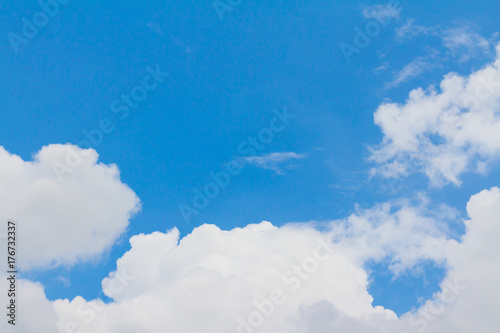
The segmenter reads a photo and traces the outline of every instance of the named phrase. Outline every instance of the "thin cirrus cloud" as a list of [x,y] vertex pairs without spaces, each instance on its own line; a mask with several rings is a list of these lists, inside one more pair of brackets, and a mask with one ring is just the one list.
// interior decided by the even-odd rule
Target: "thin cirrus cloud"
[[500,44],[497,48],[497,59],[483,68],[464,77],[454,73],[446,74],[438,88],[431,86],[426,89],[418,88],[411,91],[407,100],[403,103],[388,102],[379,106],[374,115],[375,122],[380,128],[384,136],[380,145],[371,149],[371,160],[378,164],[371,172],[388,177],[399,177],[415,172],[424,172],[428,177],[432,185],[441,186],[448,183],[461,184],[460,176],[466,172],[486,173],[490,162],[500,156],[500,117],[498,113],[500,94]]
[[268,169],[273,171],[282,176],[284,173],[283,169],[289,169],[294,167],[291,164],[285,165],[286,163],[294,160],[298,160],[306,158],[308,154],[300,154],[293,152],[276,152],[259,156],[255,156],[243,157],[239,160],[242,162],[251,165],[264,169]]
[[399,19],[401,11],[402,11],[402,7],[398,6],[390,6],[393,4],[398,4],[398,1],[390,1],[389,4],[385,5],[378,4],[370,6],[364,6],[361,12],[363,16],[368,19],[384,20],[388,18],[392,18]]
[[453,56],[458,58],[461,63],[482,54],[489,54],[490,52],[491,44],[489,40],[485,38],[477,32],[470,26],[466,25],[456,27],[445,30],[442,34],[443,45],[450,51]]
[[389,82],[385,84],[385,88],[391,88],[399,86],[401,83],[406,82],[412,78],[417,76],[433,68],[434,66],[431,62],[425,61],[423,57],[421,57],[416,59],[410,63],[404,66],[400,71],[396,73],[393,79]]
[[444,65],[449,59],[453,59],[459,62],[466,62],[472,59],[490,55],[492,47],[492,40],[486,38],[481,35],[473,25],[467,22],[461,22],[457,25],[449,28],[442,28],[439,26],[432,26],[428,27],[416,24],[414,19],[408,19],[405,24],[399,27],[395,30],[396,38],[399,42],[404,42],[420,36],[424,36],[439,39],[441,47],[426,48],[426,53],[417,57],[394,74],[394,78],[385,85],[386,88],[394,88],[411,79],[431,70],[436,67]]
[[452,55],[462,61],[465,61],[480,54],[489,53],[491,46],[491,41],[480,34],[477,28],[470,23],[465,21],[460,22],[455,26],[447,28],[443,28],[439,26],[425,26],[416,24],[414,19],[408,19],[405,24],[396,29],[396,38],[400,43],[420,36],[431,36],[439,38],[442,44]]
[[[180,240],[178,229],[134,236],[130,239],[131,249],[117,260],[117,269],[102,281],[103,292],[113,299],[106,305],[100,299],[88,300],[78,296],[72,300],[60,299],[49,302],[45,297],[42,285],[21,279],[20,312],[32,315],[29,321],[21,321],[17,332],[98,332],[164,332],[165,327],[181,333],[218,331],[244,333],[250,332],[325,333],[335,331],[400,333],[404,331],[448,332],[467,333],[475,331],[493,333],[500,326],[497,279],[500,274],[499,255],[495,244],[500,234],[500,190],[495,187],[472,196],[467,205],[469,219],[465,221],[466,233],[458,240],[453,239],[445,226],[457,217],[453,214],[436,214],[424,204],[382,204],[366,210],[360,210],[343,220],[333,221],[321,232],[309,224],[289,224],[278,228],[267,222],[225,231],[214,225],[202,225]],[[369,275],[363,264],[383,261],[390,261],[394,273],[408,271],[425,261],[431,260],[447,267],[447,273],[438,292],[419,307],[398,317],[389,309],[373,305],[373,298],[368,291]]]
[[405,24],[396,29],[396,37],[400,42],[411,39],[418,36],[425,35],[437,35],[438,33],[439,27],[428,27],[416,24],[414,18],[407,20]]

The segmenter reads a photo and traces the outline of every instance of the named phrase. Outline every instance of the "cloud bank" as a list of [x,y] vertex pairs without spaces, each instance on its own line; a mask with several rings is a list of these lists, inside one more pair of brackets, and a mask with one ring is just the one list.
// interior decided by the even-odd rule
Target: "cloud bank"
[[[367,210],[360,210],[343,220],[331,222],[323,231],[316,230],[312,224],[290,224],[277,228],[268,221],[226,231],[212,225],[202,225],[181,240],[177,229],[133,236],[130,240],[131,249],[117,260],[117,269],[102,281],[103,292],[114,300],[106,305],[100,299],[88,300],[78,297],[71,300],[47,301],[39,284],[23,281],[21,305],[29,299],[33,307],[25,309],[25,316],[34,311],[45,314],[33,317],[35,321],[23,321],[25,325],[38,325],[37,332],[164,332],[166,326],[174,332],[256,332],[319,333],[336,331],[400,333],[405,332],[497,332],[500,322],[498,317],[500,292],[497,283],[500,276],[500,255],[497,250],[497,241],[500,236],[500,190],[495,187],[472,196],[467,206],[469,220],[465,221],[466,233],[458,240],[452,239],[446,225],[456,217],[451,210],[436,214],[424,204],[412,205],[407,202],[379,205]],[[368,293],[369,275],[363,266],[367,261],[389,261],[395,274],[418,266],[422,261],[431,260],[447,266],[447,275],[441,284],[441,290],[419,308],[398,318],[391,310],[373,305],[373,297]],[[17,332],[33,332],[26,326]]]

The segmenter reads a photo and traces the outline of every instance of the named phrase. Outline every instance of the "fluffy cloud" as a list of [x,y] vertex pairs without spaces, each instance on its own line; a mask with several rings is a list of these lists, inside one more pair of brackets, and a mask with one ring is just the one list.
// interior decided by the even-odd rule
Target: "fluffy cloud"
[[[430,333],[447,332],[468,333],[472,331],[495,333],[500,324],[498,316],[500,291],[496,284],[500,276],[500,257],[497,241],[500,236],[500,189],[492,188],[472,197],[467,206],[466,233],[459,239],[454,239],[446,226],[458,218],[453,209],[443,206],[431,208],[424,198],[416,204],[404,201],[378,205],[370,209],[358,209],[349,217],[329,223],[318,230],[315,223],[289,224],[278,228],[267,222],[224,231],[213,225],[202,225],[183,238],[175,228],[169,231],[135,235],[130,239],[131,249],[117,260],[117,269],[102,280],[102,291],[113,300],[106,305],[101,299],[86,300],[81,297],[48,301],[40,284],[19,279],[18,290],[18,325],[15,332],[103,333],[126,332],[164,332],[166,327],[175,332],[252,332],[325,333],[334,331],[396,333],[425,331]],[[394,275],[416,268],[421,262],[432,260],[449,269],[440,291],[420,307],[398,318],[391,310],[373,305],[373,298],[368,291],[370,277],[365,267],[367,262],[389,262]],[[13,169],[29,174],[34,179],[52,179],[54,187],[64,190],[67,182],[80,191],[93,184],[84,175],[103,176],[100,184],[109,182],[130,195],[130,211],[138,204],[135,195],[119,181],[116,167],[96,164],[98,156],[92,152],[84,162],[61,182],[51,173],[46,163],[64,158],[64,146],[51,146],[42,149],[33,162],[23,162],[20,158],[4,152],[2,156]],[[9,332],[14,328],[2,322],[2,331]],[[6,280],[3,276],[0,287],[6,291]],[[42,214],[54,214],[58,211],[38,211]],[[69,252],[75,258],[82,256]],[[120,197],[118,190],[112,194]],[[43,165],[48,171],[43,174]]]
[[[466,223],[466,234],[458,240],[451,239],[446,228],[447,220],[456,218],[452,210],[442,209],[436,215],[424,204],[412,206],[404,202],[394,206],[383,204],[367,210],[360,210],[344,220],[332,222],[326,230],[320,232],[310,224],[291,224],[278,228],[267,222],[224,231],[213,225],[202,225],[180,240],[178,229],[131,237],[131,249],[117,261],[117,270],[102,281],[103,291],[114,300],[106,305],[99,299],[87,301],[80,297],[70,300],[57,300],[52,304],[58,316],[59,332],[163,332],[166,327],[177,332],[257,332],[318,333],[335,331],[396,333],[409,332],[449,332],[468,333],[475,330],[494,333],[500,323],[496,314],[500,310],[498,280],[500,274],[498,246],[495,242],[500,235],[500,189],[494,188],[472,196],[467,208],[470,218]],[[369,277],[363,266],[366,261],[389,260],[395,273],[414,267],[421,260],[433,260],[449,266],[447,277],[442,283],[442,290],[420,307],[398,319],[391,310],[372,306],[373,297],[367,292]]]
[[[54,305],[61,319],[60,329],[75,323],[86,332],[134,332],[141,328],[149,332],[161,332],[166,326],[177,332],[236,332],[239,326],[251,325],[263,321],[259,326],[262,332],[281,332],[285,326],[289,332],[298,330],[286,323],[304,308],[309,308],[319,301],[326,301],[346,315],[356,318],[367,318],[373,316],[381,316],[390,320],[395,320],[394,312],[371,306],[372,298],[367,291],[368,279],[366,272],[360,267],[352,263],[340,252],[332,249],[326,245],[325,235],[309,226],[292,225],[278,228],[267,222],[224,231],[213,225],[200,226],[179,242],[179,232],[175,229],[168,232],[134,236],[131,240],[132,249],[117,261],[117,270],[103,281],[103,290],[115,301],[107,305],[100,304],[96,301],[86,302],[82,298],[56,301]],[[77,315],[85,310],[95,308],[102,307],[95,319]],[[253,314],[260,307],[264,307],[269,314],[269,319],[263,314]],[[279,302],[269,305],[275,297]]]
[[[447,183],[461,184],[460,175],[466,171],[485,172],[488,162],[498,157],[500,152],[500,115],[499,111],[500,83],[500,58],[497,58],[493,63],[465,77],[452,73],[447,74],[441,82],[438,90],[431,85],[427,90],[420,88],[411,91],[408,100],[403,103],[385,103],[379,106],[374,116],[375,122],[381,129],[384,135],[382,144],[372,150],[372,160],[381,165],[372,171],[388,177],[397,177],[415,171],[423,171],[435,186]],[[500,55],[500,45],[496,51]]]
[[406,316],[413,324],[413,331],[418,332],[426,331],[430,333],[447,332],[497,332],[500,325],[498,314],[500,310],[500,289],[497,284],[500,279],[500,252],[498,248],[498,240],[500,236],[500,189],[495,187],[472,196],[467,206],[467,211],[470,219],[466,221],[466,232],[460,241],[450,241],[446,249],[447,262],[450,268],[448,275],[441,285],[442,290],[415,312]]
[[[98,162],[98,154],[93,149],[83,150],[71,145],[50,145],[42,148],[34,157],[32,161],[24,161],[18,156],[9,153],[0,146],[0,164],[2,168],[0,175],[0,220],[14,219],[18,225],[18,249],[21,254],[18,258],[18,264],[21,269],[30,269],[36,267],[48,267],[61,264],[70,265],[80,260],[88,260],[98,255],[111,246],[125,230],[131,217],[139,208],[139,200],[133,191],[120,181],[118,168],[114,165],[105,165]],[[62,165],[71,170],[59,175],[54,167]],[[74,158],[78,163],[69,168],[66,164],[68,157]]]
[[430,208],[425,197],[416,206],[404,201],[392,204],[386,203],[378,205],[370,209],[364,210],[358,209],[357,213],[352,215],[345,219],[333,222],[330,234],[334,241],[334,247],[346,255],[350,261],[362,266],[366,261],[388,261],[390,269],[394,274],[398,275],[426,260],[431,260],[443,263],[446,259],[445,245],[449,242],[450,232],[448,225],[454,224],[458,214],[454,209],[444,205]]
[[[2,320],[0,324],[0,330],[3,332],[17,332],[26,333],[30,332],[49,333],[58,332],[57,325],[58,317],[52,303],[47,300],[42,286],[38,283],[34,283],[23,279],[17,281],[16,308],[16,315],[15,326],[7,323],[10,318],[6,316],[7,312],[6,307],[9,303],[10,299],[7,298],[7,290],[9,290],[9,284],[6,275],[2,274],[0,277],[0,287],[2,291],[0,298],[2,306]],[[6,267],[2,265],[2,272],[6,272]]]

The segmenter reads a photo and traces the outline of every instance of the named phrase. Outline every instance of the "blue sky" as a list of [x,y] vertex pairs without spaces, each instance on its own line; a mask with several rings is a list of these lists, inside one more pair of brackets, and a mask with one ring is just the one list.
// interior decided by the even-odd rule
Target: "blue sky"
[[[48,300],[71,298],[80,295],[89,300],[100,294],[101,280],[116,268],[116,260],[130,249],[129,238],[140,233],[164,232],[177,226],[183,238],[205,222],[226,230],[268,220],[278,227],[291,222],[336,221],[379,204],[404,200],[417,204],[425,197],[435,215],[445,203],[456,215],[448,225],[450,238],[457,239],[465,232],[466,205],[472,195],[498,184],[496,175],[500,169],[494,154],[487,157],[488,172],[477,173],[468,169],[460,173],[460,184],[447,180],[434,182],[420,168],[400,177],[384,177],[375,171],[381,163],[371,160],[371,151],[380,147],[385,136],[373,115],[384,102],[405,103],[411,90],[439,84],[447,73],[454,72],[465,77],[496,60],[495,46],[499,39],[496,14],[500,9],[500,3],[489,1],[402,1],[370,40],[347,60],[342,51],[342,43],[355,46],[356,31],[376,22],[382,1],[305,1],[242,2],[219,16],[212,2],[184,1],[127,2],[107,0],[87,2],[67,1],[32,38],[17,46],[9,40],[9,32],[22,36],[23,17],[31,18],[42,9],[37,1],[1,2],[2,21],[0,35],[0,103],[1,122],[0,143],[8,152],[28,161],[44,146],[51,144],[78,144],[87,139],[84,132],[96,131],[103,120],[112,130],[90,146],[99,154],[99,162],[118,166],[121,182],[128,185],[141,201],[141,208],[115,243],[91,260],[66,265],[22,271],[22,277],[43,284]],[[435,293],[446,273],[445,264],[424,261],[396,277],[389,269],[390,262],[366,263],[374,305],[381,305],[400,315],[416,307]],[[194,189],[202,190],[212,179],[210,174],[222,171],[231,160],[246,165],[199,213],[185,220],[179,208],[181,204],[193,206]],[[253,160],[241,154],[240,145],[270,126],[278,112],[292,115],[265,145]],[[125,115],[112,107],[113,103],[123,107],[122,94],[129,95],[156,69],[164,73],[152,90]]]

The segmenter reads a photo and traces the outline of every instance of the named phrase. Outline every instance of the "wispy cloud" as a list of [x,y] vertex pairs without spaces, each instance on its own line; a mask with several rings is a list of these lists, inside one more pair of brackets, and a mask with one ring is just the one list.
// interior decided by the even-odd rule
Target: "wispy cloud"
[[417,36],[424,35],[437,35],[439,28],[438,26],[434,27],[428,27],[415,24],[415,19],[409,19],[405,24],[400,27],[396,29],[396,36],[399,41],[407,40]]
[[466,61],[481,54],[486,54],[490,53],[491,45],[490,41],[489,41],[477,32],[475,30],[471,25],[463,25],[461,26],[445,30],[442,34],[443,45],[450,51],[453,56],[459,58],[459,61]]
[[148,22],[146,25],[156,33],[160,35],[163,35],[163,31],[161,29],[158,25],[159,24],[157,24],[153,22]]
[[[460,24],[449,28],[443,28],[439,26],[424,26],[416,24],[414,19],[409,19],[405,24],[396,29],[396,38],[400,43],[417,37],[422,36],[438,39],[441,45],[435,48],[427,48],[427,54],[418,57],[406,65],[394,75],[393,79],[384,86],[387,88],[393,88],[410,79],[452,60],[460,62],[464,62],[474,58],[478,58],[491,53],[493,43],[493,39],[488,39],[481,35],[471,23],[467,22],[460,22]],[[383,70],[386,66],[379,66],[375,71]]]
[[59,276],[54,279],[59,282],[66,288],[70,286],[71,284],[71,282],[67,277]]
[[422,35],[435,37],[440,39],[442,45],[451,56],[460,60],[458,61],[466,61],[481,54],[489,54],[492,47],[492,42],[483,36],[477,31],[478,29],[468,22],[461,22],[457,25],[450,28],[442,28],[439,26],[432,26],[428,27],[416,24],[414,19],[409,19],[404,25],[396,29],[396,37],[399,42],[403,42]]
[[396,73],[392,81],[385,84],[386,88],[393,88],[398,86],[402,83],[407,81],[414,77],[419,75],[433,67],[434,65],[424,60],[424,58],[418,58],[404,66],[400,71]]
[[385,61],[383,64],[373,70],[373,72],[377,74],[378,73],[386,70],[390,67],[390,63],[389,61]]
[[[282,169],[283,169],[282,164],[290,160],[296,160],[305,158],[308,154],[298,154],[294,152],[277,152],[258,156],[242,157],[241,160],[246,163],[260,168],[272,170],[281,175],[284,173]],[[290,165],[286,167],[290,170]]]
[[392,18],[399,19],[401,11],[402,11],[402,7],[398,7],[390,4],[385,5],[377,4],[378,5],[367,6],[362,8],[362,14],[365,18],[370,19],[385,20],[388,18]]

